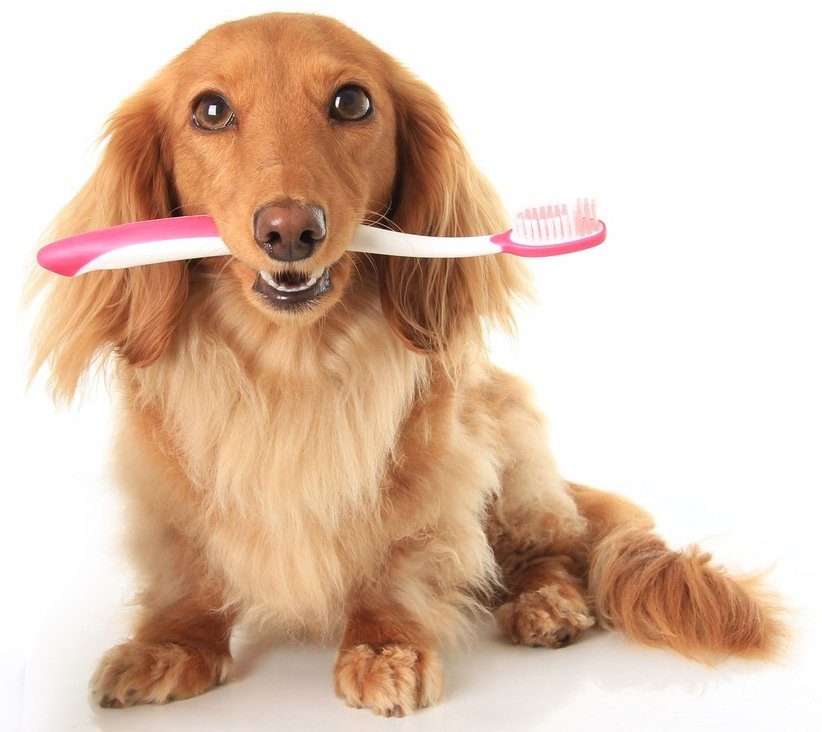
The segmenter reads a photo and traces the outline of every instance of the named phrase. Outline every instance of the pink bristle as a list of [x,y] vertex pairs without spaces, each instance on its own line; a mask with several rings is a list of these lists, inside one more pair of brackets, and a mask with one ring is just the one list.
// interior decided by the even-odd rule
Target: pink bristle
[[596,203],[593,199],[578,198],[575,203],[548,204],[524,209],[517,214],[513,226],[514,234],[520,241],[537,244],[544,243],[559,244],[596,233],[600,228],[596,210]]
[[572,233],[568,216],[568,209],[566,204],[562,204],[560,208],[560,217],[562,228],[563,239],[569,239],[572,237]]

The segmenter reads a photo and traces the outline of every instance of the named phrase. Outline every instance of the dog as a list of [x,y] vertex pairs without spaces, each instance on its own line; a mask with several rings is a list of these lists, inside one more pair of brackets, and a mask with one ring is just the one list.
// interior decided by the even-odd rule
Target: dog
[[490,364],[483,339],[487,326],[511,327],[513,300],[530,292],[526,269],[509,255],[456,259],[420,259],[351,253],[346,249],[355,227],[363,222],[429,236],[476,235],[509,228],[499,199],[470,159],[440,98],[395,60],[342,24],[317,15],[272,14],[221,25],[206,34],[122,105],[107,124],[107,144],[95,173],[54,222],[53,238],[132,221],[184,214],[210,214],[232,256],[90,273],[71,280],[42,275],[47,297],[36,333],[34,369],[50,364],[54,398],[69,401],[93,365],[111,365],[123,405],[115,450],[119,481],[127,497],[131,556],[140,576],[139,610],[131,638],[104,655],[92,680],[92,692],[105,708],[167,702],[203,693],[231,676],[231,630],[240,622],[291,634],[341,638],[334,673],[335,692],[350,706],[396,717],[433,704],[441,697],[443,675],[436,648],[468,634],[476,614],[491,611],[514,644],[563,647],[594,624],[704,660],[727,655],[769,657],[784,634],[777,610],[756,579],[735,580],[697,549],[674,552],[654,533],[650,515],[624,498],[571,483],[561,476],[547,446],[543,422],[526,384]]

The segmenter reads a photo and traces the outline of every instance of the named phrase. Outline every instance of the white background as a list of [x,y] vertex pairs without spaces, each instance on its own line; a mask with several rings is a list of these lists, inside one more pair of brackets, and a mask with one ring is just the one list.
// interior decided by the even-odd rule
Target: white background
[[[818,729],[822,599],[817,573],[820,529],[820,253],[820,41],[812,2],[510,2],[468,12],[443,3],[327,2],[155,2],[134,3],[26,3],[2,14],[2,170],[5,267],[0,269],[3,325],[2,390],[5,476],[0,524],[3,599],[1,728],[34,730],[225,729],[365,729],[398,725],[408,729]],[[148,76],[215,23],[273,9],[310,10],[337,16],[405,62],[445,97],[474,156],[513,207],[585,193],[597,195],[610,232],[606,245],[586,253],[534,263],[541,305],[523,310],[519,342],[494,341],[496,360],[531,379],[551,420],[554,449],[567,477],[628,494],[656,514],[661,530],[675,545],[699,540],[731,567],[747,570],[774,565],[771,581],[794,610],[795,642],[780,666],[727,663],[712,669],[599,632],[561,652],[507,647],[489,625],[474,648],[447,654],[447,689],[441,705],[407,720],[383,722],[344,707],[331,691],[332,648],[279,648],[241,653],[239,680],[201,698],[160,708],[97,711],[84,696],[96,657],[125,633],[123,602],[130,592],[129,577],[117,558],[118,502],[105,466],[112,411],[102,386],[88,392],[80,408],[56,413],[44,395],[41,379],[25,392],[25,361],[32,314],[19,311],[20,288],[36,242],[51,218],[87,177],[95,159],[93,143],[107,115]]]

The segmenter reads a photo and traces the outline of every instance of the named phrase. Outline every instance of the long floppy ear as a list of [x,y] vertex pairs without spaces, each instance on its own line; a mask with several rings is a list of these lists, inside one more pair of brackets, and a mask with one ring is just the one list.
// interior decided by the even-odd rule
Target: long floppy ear
[[[401,231],[432,236],[469,236],[495,233],[510,228],[504,210],[494,190],[469,157],[442,102],[432,90],[403,69],[396,71],[394,95],[398,122],[398,177],[390,216]],[[513,328],[512,297],[530,293],[526,270],[508,254],[478,257],[445,259],[421,259],[387,256],[376,256],[383,311],[392,328],[414,350],[439,356],[448,368],[458,364],[463,344],[482,342],[484,325],[498,325],[509,329]]]
[[[144,366],[158,359],[169,345],[187,296],[188,281],[185,263],[168,263],[121,270],[92,272],[71,279],[45,273],[34,275],[31,290],[44,285],[47,295],[35,333],[32,375],[47,361],[51,364],[51,388],[56,399],[71,399],[83,375],[95,361],[105,361],[109,355],[116,354],[134,366]],[[175,207],[169,160],[163,146],[163,133],[156,95],[150,86],[125,102],[110,120],[106,128],[107,143],[97,168],[83,188],[58,216],[49,234],[51,240],[98,228],[170,215]]]

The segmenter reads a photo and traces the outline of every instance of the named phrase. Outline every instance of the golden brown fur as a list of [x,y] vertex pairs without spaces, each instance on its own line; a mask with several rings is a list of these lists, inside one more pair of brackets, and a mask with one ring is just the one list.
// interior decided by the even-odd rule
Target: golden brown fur
[[[271,15],[220,26],[171,63],[113,116],[98,171],[56,220],[54,237],[139,219],[207,212],[215,218],[233,257],[93,273],[74,279],[51,279],[37,337],[35,366],[50,362],[55,395],[68,400],[93,362],[112,362],[121,394],[123,415],[116,446],[120,481],[128,499],[132,556],[142,576],[141,612],[131,640],[106,654],[93,685],[103,704],[118,706],[188,697],[225,680],[230,664],[228,637],[238,621],[322,637],[344,631],[334,677],[337,692],[348,704],[391,716],[432,704],[442,692],[436,644],[462,634],[470,617],[489,603],[514,642],[562,646],[599,619],[644,642],[665,643],[690,655],[766,652],[779,634],[769,606],[693,552],[675,555],[651,534],[647,514],[614,496],[566,484],[545,445],[543,423],[524,384],[487,363],[482,329],[511,323],[511,300],[529,289],[520,264],[505,256],[455,260],[422,260],[350,254],[345,247],[357,223],[370,219],[414,233],[445,235],[485,233],[505,227],[505,216],[492,189],[471,163],[438,97],[388,56],[335,21],[311,16]],[[308,311],[276,313],[249,290],[257,271],[275,267],[249,236],[254,208],[281,195],[320,203],[328,214],[329,236],[308,263],[332,268],[332,293]],[[330,126],[325,116],[327,97],[350,80],[368,87],[378,113],[362,126]],[[191,129],[190,100],[207,89],[226,93],[240,116],[236,131],[214,135]]]

